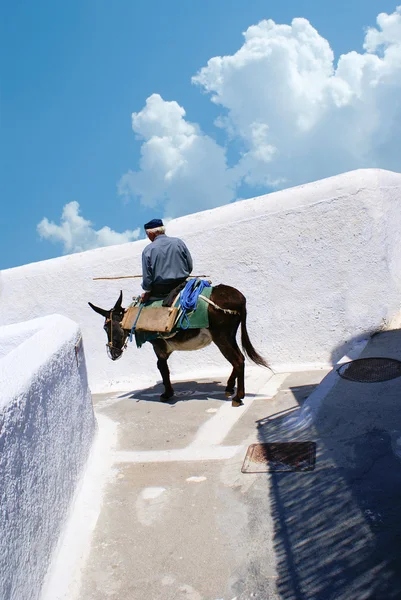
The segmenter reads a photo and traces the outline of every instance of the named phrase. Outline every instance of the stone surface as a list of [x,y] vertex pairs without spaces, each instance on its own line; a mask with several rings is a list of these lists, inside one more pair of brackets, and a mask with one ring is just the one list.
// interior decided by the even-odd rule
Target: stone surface
[[61,532],[66,521],[90,451],[96,429],[79,326],[61,315],[50,315],[42,318],[0,328],[0,574],[0,600],[37,600]]
[[[293,375],[283,374],[273,376],[266,370],[256,369],[248,373],[247,386],[249,391],[244,408],[233,408],[223,395],[225,381],[211,380],[180,382],[175,387],[179,394],[170,404],[158,402],[159,386],[126,394],[94,397],[96,412],[119,422],[119,435],[112,479],[107,486],[102,509],[92,540],[91,552],[83,574],[80,600],[142,600],[147,597],[156,600],[275,599],[277,577],[269,477],[264,474],[259,476],[242,474],[241,468],[249,442],[258,438],[258,421],[280,410],[298,406],[324,375],[323,371]],[[219,459],[217,454],[209,460],[192,460],[194,449],[201,450],[210,445],[213,453],[219,447],[235,449],[233,455],[226,459]],[[169,447],[182,449],[179,460],[164,462]],[[141,453],[153,451],[154,462],[141,462]],[[132,456],[135,461],[118,462],[121,456]],[[232,420],[228,429],[220,415]],[[294,393],[290,392],[287,383],[295,386]],[[281,386],[284,391],[276,393]]]
[[[249,394],[244,409],[231,409],[218,394],[223,383],[199,382],[194,391],[210,384],[210,401],[194,396],[181,399],[171,406],[154,403],[143,392],[140,401],[124,405],[128,423],[136,423],[144,416],[149,438],[138,436],[138,446],[131,439],[133,451],[119,450],[115,453],[114,478],[108,485],[100,518],[93,536],[91,552],[82,577],[81,600],[191,599],[204,600],[323,600],[347,600],[351,598],[378,600],[397,600],[401,595],[401,523],[398,515],[401,498],[401,442],[400,379],[378,384],[357,384],[340,379],[334,371],[326,377],[324,371],[284,374],[262,378],[257,371],[248,373]],[[303,440],[317,442],[317,458],[314,472],[242,474],[241,468],[249,443]],[[401,330],[379,334],[371,339],[361,356],[401,357]],[[167,440],[187,427],[191,433],[175,454],[167,450]],[[104,397],[97,405],[98,414],[109,409]],[[208,461],[202,457],[209,439],[211,443]],[[170,416],[169,412],[179,415],[179,427]],[[121,400],[112,399],[113,411]],[[223,450],[231,452],[226,456],[216,455]]]

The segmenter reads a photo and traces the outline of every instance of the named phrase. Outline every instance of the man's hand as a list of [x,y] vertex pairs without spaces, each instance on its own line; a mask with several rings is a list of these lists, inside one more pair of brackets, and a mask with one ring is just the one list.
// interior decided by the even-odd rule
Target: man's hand
[[149,300],[150,296],[150,292],[144,292],[141,296],[141,302],[144,304]]

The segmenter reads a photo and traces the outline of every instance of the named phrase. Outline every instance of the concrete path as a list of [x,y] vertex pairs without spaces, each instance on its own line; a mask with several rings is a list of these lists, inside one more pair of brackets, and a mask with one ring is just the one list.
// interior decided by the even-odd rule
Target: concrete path
[[[342,380],[332,371],[315,390],[325,373],[321,371],[270,376],[263,368],[248,371],[246,406],[234,410],[224,397],[224,380],[187,381],[176,384],[177,401],[162,405],[158,400],[160,386],[127,394],[94,397],[97,414],[118,423],[118,441],[113,457],[113,476],[106,488],[101,512],[93,535],[90,553],[84,570],[79,600],[364,600],[388,600],[401,598],[401,409],[401,378],[378,384],[359,384]],[[311,440],[317,442],[317,463],[313,472],[242,474],[241,469],[248,445],[255,442]],[[382,333],[371,340],[362,355],[401,358],[401,331]]]
[[94,397],[96,413],[118,422],[118,440],[114,455],[113,478],[106,487],[103,505],[92,540],[91,550],[82,579],[80,600],[230,600],[278,598],[276,591],[277,577],[269,477],[265,474],[241,474],[241,468],[248,445],[259,440],[257,422],[282,411],[296,407],[308,396],[325,374],[321,371],[290,375],[286,374],[274,375],[263,369],[249,369],[246,383],[248,392],[244,407],[234,409],[224,395],[225,381],[218,379],[175,383],[176,400],[168,404],[159,403],[160,386],[127,394]]

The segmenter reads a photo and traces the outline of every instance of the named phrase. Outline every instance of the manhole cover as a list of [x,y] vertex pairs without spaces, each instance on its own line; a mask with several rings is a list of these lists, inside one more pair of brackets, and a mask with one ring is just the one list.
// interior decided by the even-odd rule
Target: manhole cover
[[278,471],[309,471],[313,470],[315,466],[316,450],[316,442],[280,442],[278,443],[263,443],[253,444],[249,446],[242,468],[242,473],[280,472]]
[[374,358],[368,358],[360,359],[346,363],[340,366],[337,371],[342,378],[355,382],[370,383],[387,381],[401,376],[401,362],[397,360],[388,358]]

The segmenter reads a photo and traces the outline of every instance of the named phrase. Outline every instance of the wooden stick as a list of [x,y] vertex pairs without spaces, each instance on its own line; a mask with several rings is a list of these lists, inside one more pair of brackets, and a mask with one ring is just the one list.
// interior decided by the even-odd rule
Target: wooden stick
[[119,279],[136,278],[140,278],[143,276],[141,275],[136,275],[134,276],[126,276],[108,277],[94,277],[93,280],[115,280]]
[[[114,280],[132,278],[142,278],[142,275],[129,275],[131,276],[126,276],[106,277],[95,277],[91,279],[95,280]],[[211,276],[203,275],[191,275],[190,278],[208,278]]]

